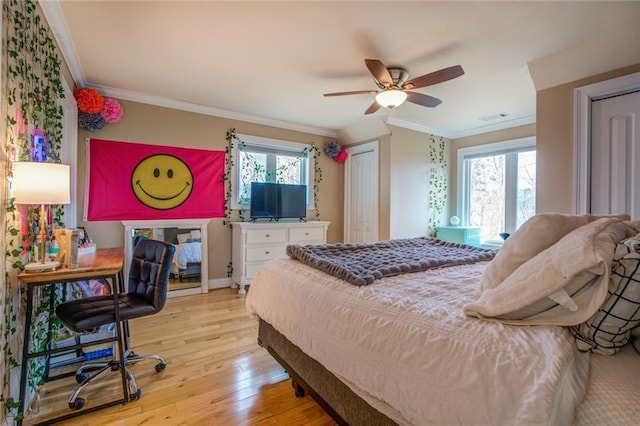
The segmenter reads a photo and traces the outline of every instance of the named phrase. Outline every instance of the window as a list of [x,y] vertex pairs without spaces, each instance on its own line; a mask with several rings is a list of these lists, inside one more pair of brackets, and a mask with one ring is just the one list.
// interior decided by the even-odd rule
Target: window
[[502,243],[501,232],[512,233],[528,219],[535,214],[536,184],[536,155],[534,138],[525,138],[512,141],[460,149],[458,153],[458,186],[459,214],[462,218],[462,223],[467,226],[481,227],[481,242],[490,244]]
[[233,152],[234,163],[232,167],[232,209],[249,209],[251,182],[268,182],[288,184],[298,184],[307,185],[307,210],[313,209],[313,198],[311,194],[313,178],[313,169],[310,165],[313,158],[309,145],[293,142],[265,138],[247,135],[238,135],[239,142],[235,141]]

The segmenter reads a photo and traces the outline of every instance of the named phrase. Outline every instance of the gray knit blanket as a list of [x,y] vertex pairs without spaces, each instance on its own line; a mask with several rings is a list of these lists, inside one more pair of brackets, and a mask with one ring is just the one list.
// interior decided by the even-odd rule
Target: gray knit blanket
[[337,277],[357,286],[367,285],[380,278],[406,273],[425,271],[429,269],[491,260],[495,256],[496,250],[485,249],[463,244],[447,242],[434,238],[409,238],[359,244],[346,244],[342,243],[304,246],[297,244],[287,246],[287,255],[308,265]]

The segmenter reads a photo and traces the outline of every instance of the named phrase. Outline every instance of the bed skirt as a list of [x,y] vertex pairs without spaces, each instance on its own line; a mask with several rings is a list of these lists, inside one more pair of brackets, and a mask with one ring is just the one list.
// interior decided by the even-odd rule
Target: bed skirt
[[260,320],[258,343],[267,350],[290,375],[297,396],[301,396],[305,393],[309,394],[339,425],[357,425],[361,424],[376,425],[398,425],[385,415],[376,410],[356,394],[347,386],[319,363],[307,355],[264,320]]

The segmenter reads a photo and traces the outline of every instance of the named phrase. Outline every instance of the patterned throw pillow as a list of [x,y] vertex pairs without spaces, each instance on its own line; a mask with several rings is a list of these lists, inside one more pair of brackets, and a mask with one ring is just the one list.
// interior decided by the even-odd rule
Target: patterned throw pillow
[[608,355],[615,354],[628,342],[631,335],[631,330],[640,325],[640,233],[634,237],[628,238],[622,241],[617,245],[612,266],[611,283],[608,297],[602,307],[587,321],[571,329],[574,336],[579,350]]

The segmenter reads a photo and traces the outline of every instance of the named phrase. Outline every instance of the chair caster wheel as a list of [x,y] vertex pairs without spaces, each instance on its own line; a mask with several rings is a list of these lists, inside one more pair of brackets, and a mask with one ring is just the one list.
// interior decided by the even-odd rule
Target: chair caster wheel
[[155,371],[158,373],[162,372],[166,367],[166,364],[164,363],[157,363],[155,367]]
[[141,389],[137,389],[135,393],[130,394],[129,400],[132,401],[140,399],[141,397],[142,392]]
[[80,373],[75,375],[75,379],[78,384],[81,384],[88,380],[90,377],[91,376],[87,373]]
[[78,410],[82,408],[85,404],[85,402],[86,402],[84,398],[76,398],[74,402],[69,402],[69,408],[71,409]]

